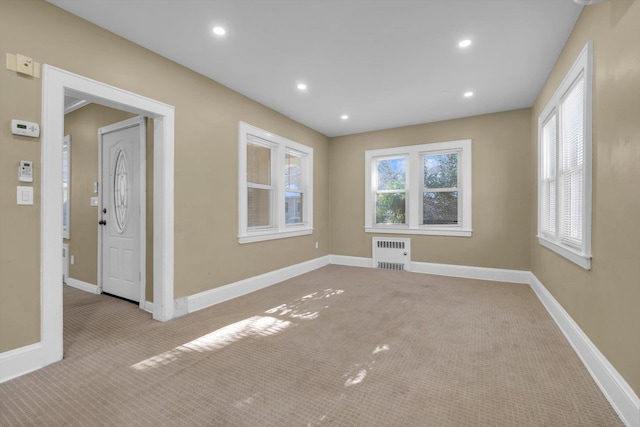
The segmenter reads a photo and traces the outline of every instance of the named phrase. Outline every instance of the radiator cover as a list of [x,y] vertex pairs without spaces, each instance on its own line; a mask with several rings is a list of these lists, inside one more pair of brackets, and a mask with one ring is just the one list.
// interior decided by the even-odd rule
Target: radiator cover
[[391,270],[410,271],[411,267],[411,239],[407,238],[389,238],[373,237],[372,242],[374,267],[377,268]]

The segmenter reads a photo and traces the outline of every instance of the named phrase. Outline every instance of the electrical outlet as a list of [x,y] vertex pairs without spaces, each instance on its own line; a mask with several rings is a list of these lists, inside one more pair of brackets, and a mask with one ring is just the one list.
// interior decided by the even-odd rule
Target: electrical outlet
[[318,249],[319,248],[319,244],[317,241],[315,244],[315,249]]
[[32,58],[20,54],[16,54],[16,72],[27,75],[32,76],[34,75],[34,63]]

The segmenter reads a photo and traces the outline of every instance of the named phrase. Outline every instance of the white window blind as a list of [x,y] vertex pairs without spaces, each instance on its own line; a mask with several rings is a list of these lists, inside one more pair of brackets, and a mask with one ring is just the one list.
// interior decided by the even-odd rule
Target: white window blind
[[543,155],[542,190],[543,194],[542,201],[542,231],[551,235],[556,235],[556,218],[557,214],[556,201],[556,161],[557,139],[557,117],[554,113],[544,126],[542,132]]
[[562,156],[563,213],[562,218],[562,242],[577,247],[581,247],[583,234],[583,215],[584,201],[583,196],[584,188],[583,183],[584,167],[584,78],[580,78],[570,90],[560,107],[562,128],[561,132]]
[[239,231],[238,238],[240,243],[246,243],[311,234],[313,229],[313,149],[306,146],[241,122],[239,126]]
[[247,225],[249,228],[262,227],[271,227],[272,223],[271,219],[272,215],[273,193],[271,163],[271,148],[262,140],[249,134],[246,152],[247,154],[246,182],[247,188]]
[[591,257],[591,109],[592,62],[591,44],[588,43],[539,118],[539,180],[538,201],[539,205],[538,226],[538,237],[540,244],[567,258],[586,269],[590,269]]

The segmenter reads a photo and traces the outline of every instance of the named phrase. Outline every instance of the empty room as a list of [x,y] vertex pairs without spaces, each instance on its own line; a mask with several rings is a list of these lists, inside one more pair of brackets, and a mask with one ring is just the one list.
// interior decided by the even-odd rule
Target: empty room
[[640,0],[0,0],[0,243],[0,425],[131,426],[593,426],[640,426],[640,42]]

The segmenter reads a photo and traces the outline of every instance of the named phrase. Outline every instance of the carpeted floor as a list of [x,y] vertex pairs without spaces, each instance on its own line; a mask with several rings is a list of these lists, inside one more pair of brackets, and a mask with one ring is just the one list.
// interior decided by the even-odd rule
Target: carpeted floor
[[623,425],[529,286],[339,266],[328,266],[246,296],[162,324],[130,303],[65,287],[65,360],[0,385],[0,426],[40,425],[47,426],[408,426],[610,426]]

